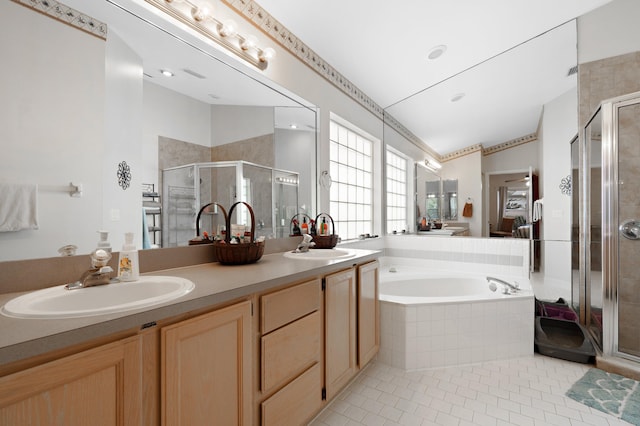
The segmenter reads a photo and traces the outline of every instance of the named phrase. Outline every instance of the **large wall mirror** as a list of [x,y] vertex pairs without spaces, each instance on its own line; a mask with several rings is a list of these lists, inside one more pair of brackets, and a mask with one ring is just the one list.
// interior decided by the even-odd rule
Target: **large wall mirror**
[[[0,165],[0,182],[36,184],[40,229],[0,233],[0,261],[57,256],[60,246],[71,244],[78,246],[78,254],[90,253],[99,239],[98,230],[109,230],[109,239],[114,250],[120,250],[126,231],[136,232],[138,246],[142,246],[142,184],[153,184],[153,191],[162,196],[162,169],[193,163],[241,160],[276,169],[290,171],[297,175],[299,188],[298,207],[315,212],[316,110],[314,105],[265,79],[262,74],[211,46],[202,38],[174,25],[143,4],[127,0],[84,1],[70,0],[60,6],[72,8],[107,24],[108,32],[105,40],[13,2],[3,2],[0,6],[0,54],[12,67],[2,67],[0,74],[5,111],[0,118],[0,143],[4,147]],[[82,193],[72,197],[72,185],[82,185]],[[126,189],[118,173],[127,170]],[[164,77],[162,70],[172,71],[173,77]]]
[[416,211],[415,222],[419,230],[419,224],[424,220],[428,222],[437,221],[445,222],[458,220],[458,184],[457,179],[443,179],[434,172],[418,162],[415,166]]

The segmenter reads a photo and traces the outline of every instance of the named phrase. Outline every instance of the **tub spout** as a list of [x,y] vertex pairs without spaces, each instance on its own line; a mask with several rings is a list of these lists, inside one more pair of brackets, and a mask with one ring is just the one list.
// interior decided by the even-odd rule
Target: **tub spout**
[[490,290],[495,292],[497,289],[496,283],[503,285],[503,294],[512,294],[518,292],[520,289],[518,283],[512,284],[498,278],[487,276],[486,279],[489,284]]

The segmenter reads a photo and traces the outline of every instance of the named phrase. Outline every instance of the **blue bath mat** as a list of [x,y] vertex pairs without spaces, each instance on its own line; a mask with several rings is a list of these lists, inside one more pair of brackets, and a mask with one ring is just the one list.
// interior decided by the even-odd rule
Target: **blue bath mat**
[[592,368],[567,391],[566,395],[576,401],[598,410],[609,414],[635,425],[640,425],[640,382],[616,374],[608,373],[600,369]]

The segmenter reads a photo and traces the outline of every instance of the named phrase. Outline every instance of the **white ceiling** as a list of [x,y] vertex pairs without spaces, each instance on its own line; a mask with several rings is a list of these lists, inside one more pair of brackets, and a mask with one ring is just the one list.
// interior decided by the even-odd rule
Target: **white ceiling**
[[[318,54],[439,154],[445,154],[480,142],[487,147],[536,132],[543,104],[576,87],[576,76],[567,77],[568,70],[577,64],[575,18],[611,0],[449,0],[400,0],[392,1],[370,0],[257,0],[263,8]],[[430,49],[438,45],[447,45],[447,50],[437,61],[426,59]],[[449,100],[458,93],[466,94],[461,101],[453,103]]]

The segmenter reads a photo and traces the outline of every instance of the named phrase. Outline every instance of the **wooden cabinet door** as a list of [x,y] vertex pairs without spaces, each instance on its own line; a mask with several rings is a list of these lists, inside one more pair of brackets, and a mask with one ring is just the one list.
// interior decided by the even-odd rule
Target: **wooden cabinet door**
[[379,324],[379,303],[378,299],[379,265],[379,261],[373,261],[358,267],[358,362],[359,368],[363,368],[375,355],[378,352],[380,343]]
[[161,330],[162,352],[161,392],[162,424],[167,426],[184,425],[251,425],[251,303],[246,301],[166,327]]
[[329,275],[325,279],[325,380],[327,400],[332,399],[337,393],[357,373],[357,352],[356,343],[357,339],[356,320],[356,279],[355,268]]
[[141,347],[139,337],[135,336],[59,359],[0,378],[0,425],[26,425],[37,426],[134,425],[141,425],[142,402]]

